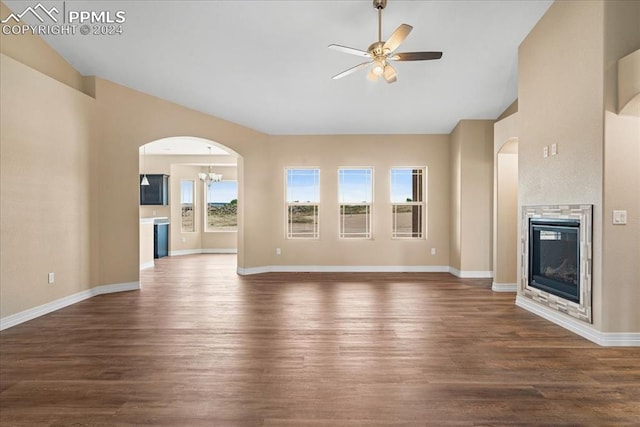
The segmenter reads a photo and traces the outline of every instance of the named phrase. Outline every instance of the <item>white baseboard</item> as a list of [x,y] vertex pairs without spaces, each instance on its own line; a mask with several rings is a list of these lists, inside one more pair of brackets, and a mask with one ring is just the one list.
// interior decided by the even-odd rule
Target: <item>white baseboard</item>
[[171,256],[177,256],[188,255],[199,254],[203,253],[201,249],[188,249],[186,250],[169,251],[168,255]]
[[55,311],[68,306],[98,295],[142,289],[139,282],[128,282],[130,283],[115,284],[98,286],[75,294],[70,295],[48,303],[29,309],[23,311],[0,319],[0,331],[17,325]]
[[298,272],[302,273],[313,272],[333,273],[338,272],[389,272],[398,273],[421,272],[449,272],[449,266],[327,266],[309,265],[291,266],[274,265],[249,268],[238,268],[237,271],[239,275],[249,275],[273,272]]
[[173,251],[169,251],[169,256],[180,256],[184,255],[205,254],[237,254],[237,249],[227,248],[221,248],[219,249],[193,249]]
[[449,267],[449,272],[457,277],[462,278],[493,278],[493,271],[462,271],[453,267]]
[[539,304],[528,298],[518,295],[516,298],[516,305],[528,311],[554,323],[572,332],[601,346],[623,346],[636,347],[640,346],[640,332],[635,332],[616,333],[602,332],[597,330],[591,326],[579,320],[561,313]]
[[153,260],[145,263],[141,263],[139,269],[142,270],[149,268],[151,268],[155,266],[155,262]]
[[497,292],[517,292],[517,283],[501,283],[493,282],[492,285],[492,291]]
[[206,254],[237,254],[237,249],[230,248],[226,249],[224,248],[220,248],[218,249],[202,249],[201,253]]

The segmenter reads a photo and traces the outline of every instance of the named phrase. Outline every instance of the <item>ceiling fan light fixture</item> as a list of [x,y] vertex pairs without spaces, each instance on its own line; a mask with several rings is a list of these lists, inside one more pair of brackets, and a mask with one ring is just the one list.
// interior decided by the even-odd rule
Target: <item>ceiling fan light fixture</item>
[[367,74],[367,76],[366,76],[369,81],[375,82],[378,80],[379,76],[374,73],[373,74],[373,70],[370,70]]
[[385,69],[385,65],[384,60],[380,59],[376,59],[373,66],[372,71],[375,75],[379,76],[383,74]]

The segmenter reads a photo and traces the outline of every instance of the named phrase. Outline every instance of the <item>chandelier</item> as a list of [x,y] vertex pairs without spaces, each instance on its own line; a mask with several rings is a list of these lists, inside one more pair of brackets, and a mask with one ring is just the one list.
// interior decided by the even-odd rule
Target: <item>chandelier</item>
[[[208,173],[204,173],[202,172],[198,173],[198,178],[199,176],[200,181],[204,182],[207,186],[214,182],[219,182],[223,179],[221,174],[214,173],[212,170],[212,165],[210,161],[208,168]],[[211,158],[211,148],[209,145],[208,149],[210,158]]]

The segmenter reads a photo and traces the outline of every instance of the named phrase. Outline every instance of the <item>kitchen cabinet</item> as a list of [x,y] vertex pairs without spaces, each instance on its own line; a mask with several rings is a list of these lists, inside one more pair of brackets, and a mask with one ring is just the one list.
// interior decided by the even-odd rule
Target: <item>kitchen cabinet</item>
[[159,258],[163,257],[168,256],[169,228],[169,223],[168,219],[154,219],[154,258]]
[[[150,184],[146,186],[140,186],[140,205],[169,205],[169,176],[162,174],[146,174],[147,178]],[[142,180],[143,175],[140,175],[140,180]]]

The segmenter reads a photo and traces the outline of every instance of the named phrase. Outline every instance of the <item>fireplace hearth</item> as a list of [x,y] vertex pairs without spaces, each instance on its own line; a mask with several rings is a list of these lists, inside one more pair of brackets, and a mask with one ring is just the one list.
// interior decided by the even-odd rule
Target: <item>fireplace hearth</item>
[[532,206],[523,208],[522,234],[523,240],[522,275],[521,290],[525,296],[549,307],[590,323],[592,319],[591,312],[591,247],[592,205],[565,205],[563,206]]

